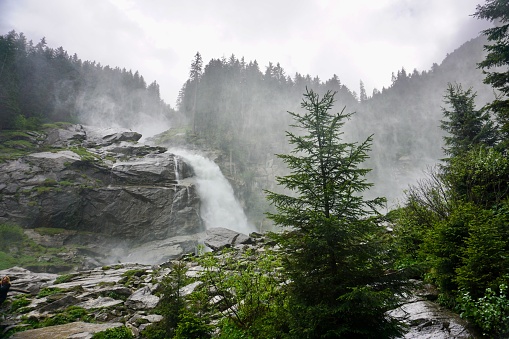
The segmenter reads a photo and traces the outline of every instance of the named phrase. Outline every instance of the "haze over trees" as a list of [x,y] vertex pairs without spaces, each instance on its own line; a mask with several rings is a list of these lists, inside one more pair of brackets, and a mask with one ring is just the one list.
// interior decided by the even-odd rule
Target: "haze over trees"
[[[188,79],[179,93],[177,112],[161,101],[157,82],[147,86],[141,75],[68,56],[62,48],[55,50],[47,47],[44,40],[35,46],[15,31],[0,37],[0,129],[31,128],[41,121],[87,121],[98,111],[125,127],[143,120],[147,111],[154,118],[171,119],[175,127],[185,131],[187,140],[218,150],[231,161],[229,177],[242,183],[247,209],[263,213],[255,201],[264,187],[268,189],[268,200],[276,207],[268,215],[279,226],[288,228],[276,238],[282,250],[246,267],[232,261],[225,271],[210,269],[210,281],[221,282],[224,295],[231,297],[233,288],[249,298],[249,302],[240,303],[237,321],[217,324],[219,329],[236,337],[264,333],[266,337],[373,337],[374,331],[390,339],[399,333],[398,325],[383,315],[393,304],[399,281],[392,281],[392,272],[409,271],[435,285],[439,291],[438,302],[461,313],[489,335],[502,338],[508,335],[509,238],[508,81],[509,65],[507,0],[490,0],[478,7],[475,16],[497,22],[496,26],[485,31],[485,36],[470,40],[426,72],[399,70],[393,75],[391,87],[367,93],[361,80],[358,95],[343,85],[337,75],[325,80],[302,74],[288,75],[278,62],[260,68],[257,62],[235,57],[212,59],[205,67],[199,52],[193,58]],[[379,195],[397,196],[427,166],[432,164],[428,177],[409,187],[401,206],[384,216],[395,231],[389,235],[381,221]],[[185,312],[188,320],[174,319],[166,324],[176,333],[178,326],[200,326],[205,337],[211,333],[202,321]],[[278,186],[267,176],[262,178],[258,168],[266,169],[270,165],[279,169]],[[328,115],[334,100],[357,114]],[[210,305],[200,300],[188,308],[205,313]],[[230,279],[229,273],[235,270],[242,279]],[[186,307],[177,295],[178,307]],[[302,93],[307,93],[300,108]],[[375,191],[368,182],[375,182]],[[487,72],[485,77],[478,65]]]
[[161,100],[159,86],[156,81],[147,85],[143,76],[136,72],[129,70],[104,66],[94,61],[82,61],[76,54],[70,55],[61,47],[55,49],[48,47],[45,38],[35,45],[22,34],[12,31],[0,37],[0,129],[10,129],[33,128],[42,122],[68,121],[76,123],[86,123],[104,127],[118,126],[126,128],[135,128],[148,119],[154,119],[163,124],[176,114],[173,109]]
[[[443,92],[448,83],[459,83],[477,93],[476,102],[482,104],[495,99],[491,87],[482,84],[483,74],[475,65],[483,59],[483,45],[487,42],[483,36],[468,42],[446,57],[440,65],[434,64],[429,71],[420,71],[407,72],[404,68],[394,73],[392,86],[376,90],[369,96],[362,85],[359,92],[360,96],[342,84],[339,76],[335,75],[326,80],[297,73],[290,76],[279,63],[271,63],[263,68],[256,62],[232,55],[228,58],[212,59],[201,71],[199,77],[190,77],[180,91],[177,108],[182,115],[195,122],[194,131],[195,136],[207,140],[207,144],[219,148],[235,162],[235,171],[226,174],[233,178],[238,178],[246,182],[245,189],[249,191],[263,181],[263,173],[255,173],[257,165],[275,162],[275,166],[283,166],[273,157],[273,153],[286,153],[291,149],[280,131],[286,130],[291,121],[286,111],[299,111],[300,98],[308,87],[320,95],[329,90],[336,92],[336,100],[356,113],[344,130],[346,140],[362,139],[374,134],[372,151],[366,165],[374,170],[368,176],[376,185],[372,188],[373,196],[385,195],[391,204],[409,184],[422,175],[422,171],[443,157],[442,149],[444,132],[440,128]],[[270,188],[272,178],[265,183]],[[193,58],[191,72],[196,64]],[[195,89],[198,93],[195,100]]]

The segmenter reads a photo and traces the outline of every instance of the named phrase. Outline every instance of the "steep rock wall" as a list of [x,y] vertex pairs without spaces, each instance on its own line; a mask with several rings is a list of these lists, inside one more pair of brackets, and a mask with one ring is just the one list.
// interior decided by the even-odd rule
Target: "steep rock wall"
[[87,234],[87,242],[104,242],[113,238],[131,245],[178,236],[198,234],[203,231],[203,224],[199,214],[200,202],[194,186],[192,169],[177,157],[166,152],[166,148],[143,145],[135,143],[142,136],[132,131],[101,130],[79,125],[69,125],[47,131],[45,143],[40,146],[40,151],[0,164],[0,223],[10,223],[19,225],[26,229],[43,228],[58,228],[75,231],[65,242],[83,242],[85,238],[76,234]]

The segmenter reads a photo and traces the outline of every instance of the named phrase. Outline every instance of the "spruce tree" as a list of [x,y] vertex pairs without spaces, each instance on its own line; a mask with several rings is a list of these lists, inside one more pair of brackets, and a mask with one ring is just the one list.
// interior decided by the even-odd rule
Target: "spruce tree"
[[487,54],[484,60],[477,65],[484,70],[486,76],[484,82],[490,85],[495,89],[500,91],[498,97],[491,103],[487,106],[495,113],[500,128],[501,136],[501,148],[506,150],[509,145],[509,0],[489,0],[483,5],[478,5],[474,16],[480,19],[486,19],[494,23],[494,27],[484,30],[483,33],[492,44],[484,46]]
[[372,186],[364,177],[371,170],[359,167],[366,158],[373,138],[371,136],[361,143],[344,142],[341,128],[353,113],[329,113],[334,104],[334,93],[329,91],[321,97],[311,90],[307,90],[301,105],[306,112],[301,114],[289,112],[294,120],[295,132],[287,132],[288,140],[294,148],[291,153],[277,155],[292,171],[289,175],[277,178],[278,184],[290,191],[289,195],[267,191],[269,201],[276,207],[277,213],[267,214],[276,224],[288,228],[277,236],[280,245],[285,253],[284,268],[291,282],[288,287],[292,337],[301,338],[337,337],[344,338],[391,338],[400,334],[399,324],[393,319],[387,317],[386,312],[395,305],[395,292],[400,285],[394,274],[387,274],[390,263],[384,240],[386,232],[380,221],[377,211],[384,203],[384,198],[366,199],[362,195]]
[[443,114],[445,119],[441,121],[441,128],[449,134],[444,136],[445,146],[444,151],[447,155],[452,157],[461,155],[474,148],[481,145],[488,146],[493,146],[497,139],[496,131],[493,123],[490,119],[488,112],[484,109],[477,110],[475,107],[475,101],[476,93],[473,93],[471,88],[465,91],[460,84],[449,84],[444,97],[444,103],[448,104],[450,108],[442,108]]

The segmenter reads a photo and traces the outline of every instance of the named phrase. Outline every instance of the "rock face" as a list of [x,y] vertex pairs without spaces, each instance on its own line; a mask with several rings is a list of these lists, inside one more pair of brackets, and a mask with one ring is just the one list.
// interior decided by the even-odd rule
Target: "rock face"
[[177,156],[167,153],[165,148],[137,144],[140,134],[135,132],[106,129],[101,130],[79,125],[69,125],[49,130],[41,152],[33,153],[5,163],[0,163],[0,223],[14,223],[26,229],[45,228],[59,228],[65,230],[58,239],[63,245],[74,244],[89,246],[92,250],[105,257],[111,256],[108,251],[114,247],[129,248],[146,242],[166,239],[171,237],[195,235],[205,230],[199,214],[200,204],[192,178],[192,169]]

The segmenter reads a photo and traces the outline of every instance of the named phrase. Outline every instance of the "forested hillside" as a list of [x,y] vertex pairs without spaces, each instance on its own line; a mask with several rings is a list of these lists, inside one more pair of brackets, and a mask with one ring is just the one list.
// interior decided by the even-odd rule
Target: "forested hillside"
[[[389,312],[411,295],[415,281],[423,281],[435,291],[428,297],[466,318],[487,338],[509,338],[509,294],[509,20],[506,0],[487,0],[473,16],[496,23],[481,36],[466,43],[427,70],[396,70],[391,85],[368,95],[361,80],[358,94],[343,85],[338,74],[326,80],[303,74],[288,75],[279,63],[262,66],[235,56],[212,60],[205,65],[199,52],[193,57],[188,80],[182,85],[176,112],[161,100],[156,81],[148,86],[140,74],[70,57],[62,47],[56,50],[47,47],[44,39],[35,46],[15,31],[0,37],[0,129],[35,129],[41,122],[62,120],[100,124],[105,121],[133,129],[146,120],[171,122],[173,128],[151,140],[173,146],[177,141],[191,147],[213,150],[229,179],[237,185],[248,215],[256,222],[270,219],[279,232],[251,235],[268,245],[266,249],[243,247],[246,257],[237,256],[234,245],[218,256],[196,249],[196,261],[203,268],[187,276],[183,262],[168,264],[167,280],[161,282],[160,322],[141,334],[147,338],[324,338],[400,338],[406,329]],[[70,181],[46,178],[41,189],[19,191],[3,185],[14,199],[51,192],[61,198],[60,190],[70,186],[93,190],[95,186],[76,186]],[[93,163],[97,159],[77,148],[74,161]],[[175,159],[168,163],[174,184],[182,182],[173,170],[179,167]],[[125,164],[126,178],[131,178],[131,162]],[[111,180],[113,169],[100,172]],[[400,203],[387,206],[385,196]],[[37,200],[29,200],[26,206],[37,207]],[[431,322],[417,322],[422,330]],[[143,196],[143,201],[154,206],[153,200]],[[166,158],[165,148],[155,148]],[[123,227],[125,223],[114,221],[113,226]],[[166,220],[156,224],[167,228]],[[190,292],[181,292],[191,284]]]
[[[279,63],[261,66],[255,61],[247,61],[232,54],[229,58],[212,59],[205,65],[199,53],[195,55],[190,70],[190,75],[178,95],[178,113],[161,99],[157,82],[147,85],[142,75],[129,70],[104,66],[94,61],[83,61],[75,54],[71,56],[62,47],[55,49],[48,47],[44,38],[35,45],[21,33],[12,32],[0,37],[0,129],[30,128],[42,122],[67,121],[102,126],[120,126],[146,133],[145,126],[151,124],[159,128],[170,127],[184,129],[193,140],[200,139],[207,145],[219,149],[235,163],[234,171],[226,175],[244,182],[246,200],[254,199],[254,191],[259,185],[256,168],[268,162],[277,162],[274,153],[283,153],[289,150],[283,131],[289,128],[290,118],[287,111],[299,111],[302,94],[308,88],[320,93],[336,91],[336,109],[356,113],[345,127],[345,138],[355,140],[374,134],[373,147],[366,165],[374,169],[369,178],[376,183],[372,194],[387,196],[391,203],[431,165],[443,157],[443,132],[439,127],[443,103],[443,95],[448,83],[460,83],[478,93],[477,102],[483,104],[495,98],[492,90],[482,83],[483,74],[475,65],[483,59],[483,45],[487,42],[483,36],[468,42],[446,57],[441,64],[433,64],[430,70],[408,72],[402,69],[393,74],[391,86],[367,94],[361,80],[358,94],[341,83],[340,76],[333,74],[330,79],[322,80],[315,76],[298,74],[288,75]],[[259,205],[252,201],[247,208]]]
[[76,54],[71,55],[62,47],[55,49],[48,46],[44,38],[35,45],[22,34],[12,31],[0,38],[0,129],[14,129],[33,128],[43,122],[66,121],[108,127],[117,126],[134,129],[151,120],[155,120],[159,124],[168,125],[169,120],[175,113],[173,109],[161,100],[159,86],[156,81],[148,85],[141,74],[129,70],[104,66],[94,61],[82,61]]
[[349,139],[356,140],[374,134],[374,146],[366,165],[374,170],[370,178],[376,182],[374,194],[387,196],[391,199],[398,197],[407,186],[423,175],[423,171],[443,157],[443,133],[440,129],[444,93],[448,83],[459,83],[478,92],[477,101],[482,104],[494,99],[494,95],[489,86],[483,84],[483,73],[475,65],[483,59],[483,49],[486,39],[482,36],[466,43],[444,59],[441,64],[433,64],[430,70],[407,72],[404,68],[392,75],[392,83],[389,88],[375,89],[371,95],[367,95],[361,80],[358,94],[341,83],[340,76],[334,75],[328,80],[301,74],[288,75],[279,63],[269,65],[261,69],[256,61],[247,61],[232,54],[229,58],[213,59],[204,66],[200,53],[196,54],[191,65],[190,76],[183,86],[179,95],[178,108],[188,119],[190,131],[231,156],[238,166],[238,172],[249,180],[249,173],[255,165],[274,160],[274,153],[288,152],[288,148],[283,131],[288,129],[291,122],[287,111],[299,111],[302,95],[307,88],[319,93],[336,90],[336,111],[344,109],[349,112],[356,112],[350,122],[346,124],[344,134]]

